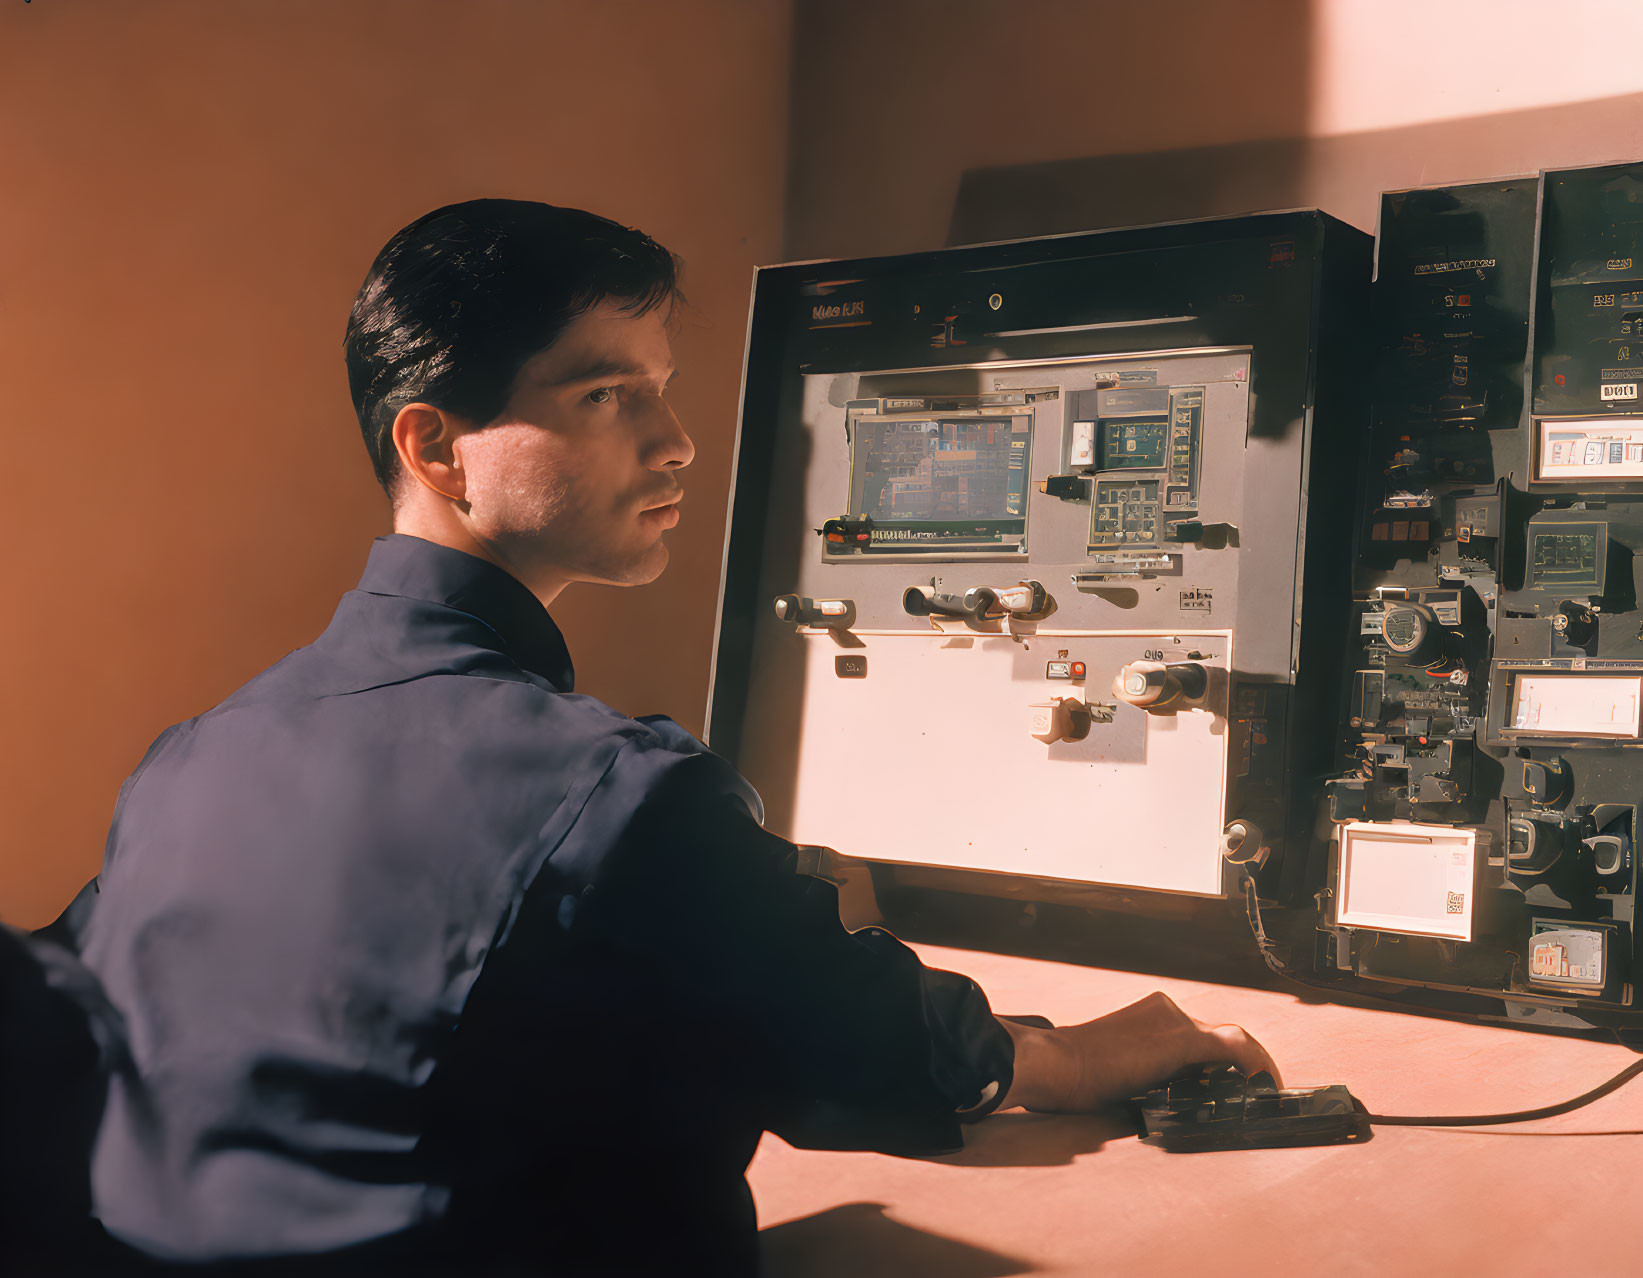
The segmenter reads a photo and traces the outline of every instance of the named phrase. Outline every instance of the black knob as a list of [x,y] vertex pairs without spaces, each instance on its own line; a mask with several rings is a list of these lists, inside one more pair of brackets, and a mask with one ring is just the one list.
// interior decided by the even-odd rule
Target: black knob
[[1207,690],[1208,676],[1204,665],[1194,662],[1171,663],[1168,667],[1180,683],[1182,694],[1190,700],[1197,700],[1202,698]]
[[1571,601],[1564,601],[1551,619],[1553,630],[1566,642],[1577,647],[1584,647],[1595,637],[1597,630],[1597,618],[1595,613],[1585,605]]
[[1398,602],[1389,605],[1383,617],[1382,637],[1387,647],[1411,665],[1418,667],[1433,667],[1441,664],[1445,656],[1446,630],[1431,606],[1412,602]]
[[1511,818],[1508,823],[1507,870],[1509,877],[1520,884],[1543,880],[1555,869],[1564,852],[1565,841],[1562,823],[1553,818],[1530,815]]
[[1551,807],[1560,803],[1568,796],[1572,783],[1572,768],[1560,755],[1545,759],[1526,759],[1522,761],[1522,778],[1521,783],[1523,791],[1539,805]]

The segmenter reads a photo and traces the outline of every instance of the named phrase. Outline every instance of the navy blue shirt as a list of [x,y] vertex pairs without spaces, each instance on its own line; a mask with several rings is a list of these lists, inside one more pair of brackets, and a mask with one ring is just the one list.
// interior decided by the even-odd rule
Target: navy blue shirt
[[151,1256],[195,1263],[401,1244],[467,1272],[518,1264],[540,1272],[752,1271],[753,1216],[743,1174],[763,1129],[805,1145],[926,1153],[961,1144],[955,1113],[1008,1091],[1012,1049],[973,982],[927,968],[883,930],[843,931],[832,886],[796,872],[796,848],[760,828],[761,804],[742,777],[667,718],[632,719],[573,689],[571,658],[549,614],[519,582],[484,560],[399,534],[377,540],[358,588],[344,596],[327,630],[206,713],[163,733],[122,788],[100,877],[68,916],[81,953],[128,1022],[133,1068],[114,1077],[93,1160],[94,1209],[111,1235]]

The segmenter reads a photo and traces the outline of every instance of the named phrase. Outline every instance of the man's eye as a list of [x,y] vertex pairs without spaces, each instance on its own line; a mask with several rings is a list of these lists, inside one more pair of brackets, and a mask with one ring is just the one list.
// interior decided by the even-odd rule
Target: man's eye
[[615,396],[615,387],[599,387],[590,392],[587,396],[587,401],[593,404],[602,405],[611,402]]

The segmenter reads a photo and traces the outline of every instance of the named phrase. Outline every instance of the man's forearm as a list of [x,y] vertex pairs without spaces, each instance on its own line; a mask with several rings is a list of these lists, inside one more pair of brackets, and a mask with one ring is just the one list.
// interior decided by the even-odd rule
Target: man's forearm
[[1014,1044],[1014,1071],[1011,1087],[999,1108],[1021,1107],[1042,1112],[1060,1110],[1062,1101],[1075,1090],[1078,1070],[1076,1059],[1058,1032],[1001,1019],[1000,1023],[1009,1034]]

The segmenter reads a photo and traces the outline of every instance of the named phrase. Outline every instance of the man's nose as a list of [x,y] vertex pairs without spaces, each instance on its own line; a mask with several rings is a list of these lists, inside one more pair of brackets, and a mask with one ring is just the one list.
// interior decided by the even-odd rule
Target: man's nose
[[658,470],[682,468],[689,465],[694,456],[694,446],[670,404],[658,397],[652,425],[653,433],[646,460],[647,467]]

